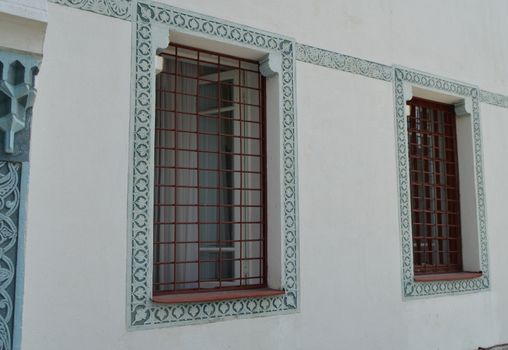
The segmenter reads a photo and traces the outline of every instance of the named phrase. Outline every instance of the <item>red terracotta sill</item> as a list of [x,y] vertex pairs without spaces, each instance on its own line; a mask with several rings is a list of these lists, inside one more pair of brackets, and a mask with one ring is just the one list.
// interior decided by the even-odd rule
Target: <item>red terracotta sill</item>
[[443,281],[448,281],[461,280],[472,279],[477,278],[482,276],[482,272],[460,272],[456,273],[436,274],[423,275],[415,276],[414,279],[417,282],[422,282]]
[[284,290],[279,290],[264,288],[262,289],[255,289],[233,290],[224,291],[204,292],[191,293],[171,294],[153,296],[152,301],[156,303],[168,304],[177,303],[187,303],[202,302],[219,301],[232,299],[236,299],[273,296],[286,294]]

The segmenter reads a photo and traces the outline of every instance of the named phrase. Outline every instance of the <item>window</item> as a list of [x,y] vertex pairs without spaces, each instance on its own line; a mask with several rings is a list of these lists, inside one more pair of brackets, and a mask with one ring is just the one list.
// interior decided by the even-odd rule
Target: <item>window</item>
[[[128,230],[128,274],[129,284],[127,322],[130,329],[139,329],[209,322],[215,320],[285,314],[299,311],[298,191],[296,166],[297,154],[297,129],[295,105],[295,44],[291,39],[272,33],[160,4],[155,7],[140,3],[138,7],[132,66],[133,71],[130,152]],[[262,76],[258,103],[222,98],[220,107],[237,106],[243,113],[229,122],[235,125],[244,124],[244,145],[251,136],[246,134],[248,121],[242,109],[253,110],[254,104],[259,104],[261,110],[262,138],[260,145],[266,168],[260,170],[261,191],[256,191],[266,200],[261,210],[259,219],[263,236],[252,238],[252,244],[244,244],[246,250],[235,249],[227,259],[222,248],[241,246],[241,241],[231,247],[225,247],[225,237],[218,242],[224,245],[212,247],[219,263],[242,257],[242,262],[253,261],[248,266],[249,270],[242,275],[239,270],[221,272],[219,281],[209,272],[203,272],[203,279],[207,280],[200,290],[196,288],[198,275],[195,268],[198,262],[186,264],[195,279],[183,283],[179,293],[168,287],[177,284],[170,271],[161,281],[161,269],[154,262],[171,262],[176,246],[194,244],[194,248],[182,251],[199,257],[200,244],[195,229],[204,222],[198,223],[191,215],[197,215],[204,205],[198,203],[197,185],[185,188],[177,188],[176,183],[155,187],[171,177],[171,168],[161,168],[160,179],[154,163],[160,158],[177,171],[175,163],[184,152],[195,155],[187,160],[196,164],[195,177],[202,177],[206,170],[197,168],[198,153],[217,154],[216,162],[225,163],[244,159],[246,167],[248,159],[232,153],[247,153],[242,150],[231,152],[197,152],[198,137],[183,144],[177,138],[187,130],[179,130],[183,118],[175,118],[174,130],[165,130],[165,136],[155,128],[171,129],[170,120],[156,117],[158,113],[171,114],[171,100],[178,107],[179,99],[198,99],[197,88],[194,94],[186,91],[162,94],[164,80],[173,73],[175,81],[185,78],[177,70],[172,72],[168,62],[172,60],[186,62],[199,66],[206,62],[217,67],[215,72],[193,73],[187,80],[214,82],[212,74],[217,74],[216,86],[229,85],[240,94],[248,87],[249,81],[230,84],[221,84],[226,70],[254,70],[248,64],[257,66]],[[153,223],[166,221],[176,229],[176,220],[170,215],[180,215],[185,209],[190,217],[185,219],[194,222],[186,227],[196,240],[191,243],[182,243],[178,232],[173,231],[178,241],[171,241],[171,231],[159,230]],[[169,198],[172,191],[183,198],[194,198],[194,203],[182,203],[182,208],[167,198],[157,197],[155,189],[160,187]],[[228,209],[234,220],[240,215],[256,215],[248,206],[260,205],[248,202]],[[213,132],[197,131],[197,123],[209,116],[196,108],[192,113],[179,113],[195,119],[196,131],[189,134],[214,136]],[[175,140],[166,148],[196,147],[188,151],[155,149],[156,137]],[[234,186],[217,186],[215,196],[238,193]],[[232,171],[233,180],[225,180],[220,169],[214,169],[219,181],[232,183],[241,178],[237,171]],[[222,53],[220,54],[182,47],[177,45],[167,46],[170,37],[172,42]],[[241,135],[229,134],[233,146],[238,145]],[[263,265],[262,276],[256,280],[255,267]],[[262,256],[254,256],[254,247],[257,239]],[[217,61],[207,62],[208,55],[217,56]],[[211,79],[198,79],[198,75],[208,75]],[[220,221],[224,224],[242,226],[237,223]],[[232,281],[231,276],[248,278]],[[173,253],[162,247],[172,245]],[[226,115],[218,121],[228,123]],[[239,284],[225,287],[224,282]],[[172,214],[164,206],[173,207]],[[155,204],[165,204],[158,210]],[[176,181],[183,178],[175,173]],[[173,258],[173,265],[179,265],[177,260]],[[251,253],[249,261],[244,256]],[[204,125],[209,128],[221,126]],[[226,60],[239,63],[233,65]],[[241,221],[252,220],[247,217]]]
[[413,255],[414,271],[415,275],[424,274],[458,272],[462,271],[460,206],[457,147],[456,119],[454,106],[413,97],[408,103],[410,107],[410,112],[407,119],[408,131],[409,166],[410,170]]
[[485,201],[480,113],[479,89],[474,86],[403,67],[394,66],[394,96],[399,204],[399,218],[401,237],[402,289],[404,297],[423,297],[483,291],[490,288]]
[[266,287],[266,209],[265,83],[265,78],[261,76],[258,62],[174,44],[162,53],[163,69],[156,79],[156,119],[155,124],[153,290],[154,296],[180,293],[248,289]]

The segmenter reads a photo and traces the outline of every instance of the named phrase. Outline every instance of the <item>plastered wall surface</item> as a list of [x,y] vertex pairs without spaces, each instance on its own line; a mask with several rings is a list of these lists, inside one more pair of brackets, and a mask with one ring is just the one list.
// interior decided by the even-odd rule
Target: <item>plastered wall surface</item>
[[508,67],[506,63],[508,49],[504,37],[507,31],[505,18],[508,14],[508,2],[501,0],[483,2],[472,0],[429,1],[379,0],[339,1],[302,1],[280,0],[273,2],[265,0],[254,2],[247,0],[235,1],[234,8],[229,1],[204,2],[199,0],[162,0],[161,2],[294,37],[299,42],[389,65],[398,64],[479,85],[484,89],[508,94]]
[[27,239],[25,301],[23,349],[55,349],[90,348],[92,342],[99,349],[121,349],[119,341],[125,331],[126,212],[130,79],[130,23],[52,5],[50,9],[45,55],[38,81],[39,99],[34,114],[41,116],[33,123],[32,146],[35,154],[31,155],[31,178],[28,209],[34,215],[27,219],[27,230],[31,236]]
[[[400,257],[392,83],[297,62],[297,96],[299,161],[301,310],[298,314],[130,332],[126,330],[127,207],[131,65],[131,26],[129,22],[50,4],[44,58],[38,83],[39,93],[33,119],[30,190],[28,204],[23,349],[247,349],[469,349],[508,341],[508,282],[505,275],[508,262],[504,249],[508,244],[505,199],[508,195],[506,155],[508,148],[508,109],[481,104],[492,288],[489,292],[404,301],[401,296]],[[506,94],[508,70],[508,47],[499,43],[508,27],[502,23],[504,3],[451,2],[423,4],[392,1],[374,2],[236,2],[234,7],[227,1],[209,3],[191,0],[171,2],[178,6],[295,37],[297,41],[388,64],[396,63],[476,84],[482,88]],[[485,48],[471,51],[472,44]]]

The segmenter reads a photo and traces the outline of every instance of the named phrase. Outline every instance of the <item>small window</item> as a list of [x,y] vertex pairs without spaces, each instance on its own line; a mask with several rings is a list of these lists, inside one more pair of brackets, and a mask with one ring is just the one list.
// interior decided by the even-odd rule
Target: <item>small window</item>
[[414,275],[462,272],[461,231],[459,185],[456,121],[454,106],[413,97],[408,103],[410,112],[407,118],[410,180],[413,254]]
[[153,293],[157,295],[190,292],[245,289],[266,287],[266,225],[265,105],[265,80],[260,74],[258,62],[178,45],[172,44],[161,55],[164,59],[162,72],[157,75],[154,168],[154,206]]
[[394,69],[394,80],[397,158],[402,265],[402,288],[404,297],[422,297],[489,290],[490,285],[488,259],[483,165],[480,124],[479,91],[477,87],[398,66]]

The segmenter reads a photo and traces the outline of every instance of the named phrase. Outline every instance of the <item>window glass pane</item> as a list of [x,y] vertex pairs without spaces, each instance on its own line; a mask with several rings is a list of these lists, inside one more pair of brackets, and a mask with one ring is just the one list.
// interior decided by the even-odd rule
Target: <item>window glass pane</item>
[[258,286],[264,283],[263,183],[264,171],[261,109],[263,92],[260,88],[261,77],[258,64],[235,58],[171,44],[164,52],[164,71],[157,75],[156,90],[154,193],[154,291],[175,293],[188,289],[201,289],[234,288],[238,286]]

